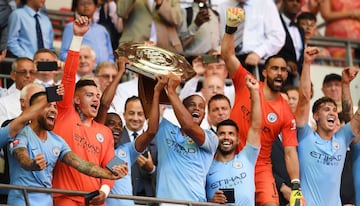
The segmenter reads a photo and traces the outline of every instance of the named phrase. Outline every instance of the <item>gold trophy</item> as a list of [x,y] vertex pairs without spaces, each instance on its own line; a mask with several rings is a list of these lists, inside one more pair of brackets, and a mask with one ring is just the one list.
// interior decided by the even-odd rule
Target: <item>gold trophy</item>
[[[166,50],[162,48],[147,44],[133,43],[124,43],[118,47],[118,49],[114,51],[115,56],[125,56],[132,62],[131,65],[127,65],[126,68],[129,70],[139,74],[139,81],[138,86],[139,96],[142,101],[146,115],[148,116],[151,106],[153,95],[153,88],[155,87],[156,81],[155,76],[161,74],[167,74],[170,72],[180,76],[183,82],[187,81],[195,75],[195,72],[192,67],[183,56]],[[165,104],[170,104],[165,91],[162,91],[160,98],[160,103]]]

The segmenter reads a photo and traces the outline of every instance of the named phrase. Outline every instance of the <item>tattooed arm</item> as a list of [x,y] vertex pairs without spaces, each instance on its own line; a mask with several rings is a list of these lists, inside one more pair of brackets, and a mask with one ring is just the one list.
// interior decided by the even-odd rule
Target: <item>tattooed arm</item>
[[39,153],[41,154],[36,155],[34,159],[32,159],[29,157],[29,153],[27,149],[25,147],[21,147],[21,148],[14,149],[12,153],[14,157],[19,163],[23,169],[31,171],[39,171],[45,169],[46,165],[46,161],[43,155],[44,154]]
[[353,104],[351,96],[350,87],[350,83],[356,76],[359,70],[358,68],[352,67],[346,67],[342,72],[342,112],[345,123],[349,122],[351,119],[353,115]]
[[63,162],[79,171],[80,172],[93,177],[100,177],[102,178],[115,180],[123,177],[127,174],[128,170],[128,169],[127,165],[122,165],[116,166],[115,165],[113,169],[119,174],[117,176],[112,174],[109,170],[106,170],[90,162],[86,161],[82,159],[73,152],[71,151],[67,153],[66,153],[63,158]]

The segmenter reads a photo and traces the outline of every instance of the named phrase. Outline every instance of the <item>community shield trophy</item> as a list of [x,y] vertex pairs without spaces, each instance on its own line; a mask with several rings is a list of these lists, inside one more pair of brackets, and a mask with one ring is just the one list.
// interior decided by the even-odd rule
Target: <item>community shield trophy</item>
[[[114,52],[116,56],[125,56],[131,61],[131,65],[127,65],[126,68],[129,70],[139,74],[139,81],[138,86],[139,96],[142,101],[146,115],[148,116],[151,106],[153,95],[153,89],[156,83],[156,75],[162,74],[166,74],[170,72],[180,76],[183,82],[187,81],[189,79],[195,75],[195,72],[192,67],[183,56],[152,45],[147,44],[133,43],[126,43],[119,46],[118,49]],[[165,91],[162,91],[160,98],[160,103],[165,104],[170,104]]]

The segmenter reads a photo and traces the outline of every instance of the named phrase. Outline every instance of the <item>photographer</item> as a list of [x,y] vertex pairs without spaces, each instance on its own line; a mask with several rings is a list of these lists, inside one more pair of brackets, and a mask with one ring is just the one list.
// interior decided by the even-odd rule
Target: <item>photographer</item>
[[211,5],[206,2],[206,0],[194,0],[192,7],[182,9],[182,13],[184,20],[177,29],[182,45],[184,49],[184,55],[190,58],[187,60],[192,60],[192,57],[204,54],[210,50],[218,49],[220,45],[220,23],[218,15],[215,11],[211,9]]

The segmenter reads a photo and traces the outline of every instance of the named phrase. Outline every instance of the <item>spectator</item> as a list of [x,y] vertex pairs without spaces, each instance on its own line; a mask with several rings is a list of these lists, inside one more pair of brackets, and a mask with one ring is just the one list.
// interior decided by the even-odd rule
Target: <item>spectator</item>
[[[74,34],[68,55],[65,63],[62,81],[64,85],[65,94],[62,101],[57,102],[58,112],[58,120],[53,131],[58,135],[62,136],[73,152],[83,159],[105,168],[106,164],[114,157],[114,146],[111,131],[105,126],[94,121],[97,114],[100,102],[100,92],[93,80],[80,80],[75,84],[77,68],[79,64],[80,48],[84,35],[92,26],[91,21],[88,17],[83,16],[76,19],[73,24]],[[104,204],[106,198],[114,182],[110,180],[102,180],[86,176],[73,169],[59,161],[54,169],[53,188],[91,192],[95,190],[100,190],[100,194],[92,199],[91,204],[99,205]],[[54,194],[54,205],[84,205],[84,198],[80,197],[63,194]]]
[[[118,179],[126,175],[127,169],[126,165],[119,166],[114,170],[119,174],[115,176],[109,170],[105,170],[94,164],[83,160],[71,151],[69,147],[62,138],[50,131],[54,128],[57,115],[56,102],[50,102],[44,109],[38,117],[33,119],[29,125],[25,126],[15,138],[10,145],[10,183],[14,185],[52,188],[52,172],[58,159],[62,161],[66,164],[87,175],[94,177],[100,177],[110,179]],[[29,204],[53,205],[52,194],[44,193],[29,193]],[[25,205],[25,200],[21,190],[10,190],[7,204],[16,205]],[[34,102],[43,101],[46,95],[45,91],[33,95],[30,101],[31,106]]]
[[[117,67],[111,63],[110,64],[110,68],[105,67],[105,71],[104,73],[104,69],[101,70],[103,71],[101,75],[104,75],[109,76],[109,80],[99,80],[99,84],[101,87],[105,87],[100,85],[107,85],[103,92],[101,96],[100,105],[98,113],[95,119],[95,121],[100,122],[98,123],[104,124],[106,121],[106,117],[108,112],[112,113],[116,113],[115,106],[114,106],[117,101],[118,100],[114,98],[116,94],[116,88],[117,88],[122,77],[125,72],[125,65],[130,63],[127,58],[123,57],[118,57],[117,63]],[[115,71],[117,75],[110,75],[110,74]],[[118,143],[118,141],[115,145],[115,149],[117,147]],[[110,72],[109,74],[105,74],[108,72]],[[111,82],[107,82],[110,81],[111,80]],[[114,67],[116,68],[111,68]],[[123,134],[119,135],[120,136]]]
[[104,0],[101,5],[99,11],[99,19],[98,23],[104,26],[108,31],[110,35],[111,39],[112,48],[114,49],[118,48],[119,40],[121,36],[121,33],[123,29],[123,22],[122,18],[117,15],[117,9],[116,0]]
[[[145,151],[145,154],[141,155],[137,158],[137,163],[133,165],[131,169],[132,175],[133,195],[140,196],[144,196],[155,197],[155,188],[153,184],[156,173],[155,166],[157,163],[157,150],[156,141],[154,138],[148,145]],[[130,142],[134,142],[135,139],[145,131],[145,122],[146,118],[142,103],[139,97],[133,96],[128,98],[125,104],[124,115],[125,122],[125,126],[123,129],[123,134],[120,140],[120,145]],[[150,156],[146,156],[148,151],[150,151]],[[145,162],[141,161],[145,159]]]
[[219,123],[224,120],[229,119],[230,116],[231,106],[229,99],[224,95],[222,94],[215,94],[209,99],[208,103],[207,112],[208,110],[207,120],[209,125],[210,130],[216,133],[216,128],[218,124]]
[[[96,56],[96,64],[101,62],[106,61],[114,62],[113,47],[112,49],[110,36],[106,28],[101,25],[97,23],[92,21],[89,33],[88,31],[85,36],[82,43],[85,45],[89,45],[95,52]],[[96,7],[97,0],[75,0],[76,12],[81,16],[86,16],[92,20]],[[73,23],[69,23],[64,29],[61,47],[59,54],[60,60],[65,61],[68,51],[70,47],[71,40],[73,33],[72,26],[73,28]]]
[[11,14],[9,18],[9,29],[7,45],[9,55],[17,57],[27,57],[31,59],[34,55],[37,50],[43,48],[54,50],[53,44],[54,34],[52,25],[49,18],[45,12],[40,8],[44,8],[45,1],[31,0],[26,0],[26,4],[21,8],[15,9]]
[[122,82],[118,85],[116,89],[116,93],[113,100],[112,109],[121,116],[124,121],[123,115],[125,106],[125,104],[126,100],[130,97],[139,95],[138,88],[138,81],[139,79],[137,75],[135,75],[135,77],[129,80]]
[[313,15],[317,15],[317,14],[319,11],[319,5],[321,1],[322,0],[302,0],[302,6],[301,11],[304,12],[309,12],[313,14]]
[[248,131],[246,145],[243,150],[236,154],[237,143],[239,144],[238,128],[235,122],[229,119],[219,123],[217,127],[217,133],[219,140],[219,145],[214,159],[207,176],[206,183],[207,197],[209,201],[223,204],[229,202],[228,198],[222,190],[223,188],[234,189],[235,205],[255,205],[255,186],[254,182],[255,170],[255,165],[260,149],[261,124],[262,124],[260,99],[259,92],[259,83],[254,79],[247,75],[246,80],[246,84],[250,91],[251,95],[251,108],[252,108],[250,116],[251,125]]
[[[355,39],[360,39],[360,1],[342,0],[321,0],[320,3],[320,11],[321,15],[325,21],[326,25],[325,36],[332,37],[344,38]],[[341,48],[328,48],[329,51],[332,57],[341,58],[345,58],[345,49]],[[358,59],[360,55],[360,51],[356,51]],[[343,29],[337,29],[341,27]]]
[[[317,22],[316,17],[315,15],[309,12],[302,12],[297,18],[297,22],[300,27],[302,27],[305,33],[304,40],[305,47],[308,46],[309,46],[309,42],[312,37],[320,35],[319,34],[316,27]],[[319,48],[320,50],[320,54],[317,56],[322,57],[330,57],[330,54],[328,50],[324,48]]]
[[115,79],[118,72],[118,69],[114,63],[110,62],[102,62],[96,67],[95,72],[95,76],[97,77],[99,84],[99,88],[102,94],[107,87],[107,86],[111,84],[111,82]]
[[180,125],[179,127],[171,123],[164,118],[161,121],[157,135],[156,135],[158,147],[158,161],[157,186],[156,197],[161,198],[176,199],[186,201],[199,201],[206,202],[205,180],[205,175],[210,167],[215,152],[218,145],[218,140],[214,133],[209,130],[205,130],[200,127],[201,122],[204,117],[206,104],[204,99],[200,96],[196,94],[185,98],[182,103],[175,89],[180,85],[180,77],[170,73],[168,83],[166,86],[168,97]]
[[288,97],[288,103],[290,107],[292,113],[295,114],[295,113],[299,98],[299,88],[295,86],[288,86],[290,87],[285,87],[284,90],[286,94]]
[[2,11],[0,15],[0,61],[1,63],[4,59],[6,55],[7,48],[8,30],[8,19],[12,11],[16,9],[16,4],[15,0],[1,0],[0,3],[0,10]]
[[[223,88],[225,94],[229,99],[232,105],[233,105],[235,93],[233,85],[225,83],[228,76],[228,72],[225,66],[224,62],[217,51],[209,51],[207,55],[199,56],[193,60],[193,67],[196,72],[196,76],[187,81],[184,86],[180,92],[180,98],[184,98],[189,95],[199,91],[203,86],[201,80],[204,82],[207,77],[214,75],[219,77],[224,84]],[[207,101],[211,97],[204,97]]]
[[[270,157],[272,144],[277,136],[282,132],[286,164],[288,173],[292,181],[298,182],[299,174],[299,166],[296,148],[297,144],[295,122],[294,118],[287,103],[280,95],[280,90],[286,80],[287,76],[286,62],[282,57],[276,56],[268,58],[265,63],[265,67],[263,71],[264,83],[260,83],[260,94],[262,102],[262,109],[263,127],[261,137],[261,145],[260,154],[255,167],[256,203],[260,205],[267,204],[278,204],[278,193],[274,190],[275,182],[272,174]],[[250,103],[249,92],[245,85],[245,77],[248,73],[236,57],[234,49],[234,34],[226,33],[222,41],[221,50],[221,55],[224,60],[230,76],[233,81],[235,89],[235,102],[230,117],[236,122],[240,129],[240,134],[241,142],[245,143],[250,121],[249,117],[250,111]],[[237,8],[229,8],[227,16],[229,24],[226,29],[228,33],[236,29],[241,20],[242,10]],[[239,150],[243,145],[240,145],[237,150]]]
[[13,118],[18,116],[21,112],[19,98],[20,100],[20,90],[26,85],[34,81],[35,77],[36,71],[35,65],[31,59],[24,57],[22,57],[15,60],[12,65],[12,70],[10,75],[12,80],[14,80],[14,83],[8,90],[9,95],[0,98],[0,124],[2,124],[5,120],[9,119],[13,119]]
[[190,60],[194,57],[207,53],[208,51],[218,49],[220,45],[220,26],[219,17],[216,11],[213,10],[207,2],[207,0],[194,0],[194,1],[191,7],[184,8],[180,11],[182,11],[182,15],[184,19],[178,28],[178,33],[182,43],[184,50],[184,54],[187,59]]
[[[313,116],[317,125],[315,133],[308,124],[308,119],[309,115],[311,90],[310,77],[310,66],[316,56],[319,52],[318,48],[310,47],[305,50],[303,72],[300,79],[299,100],[298,106],[296,110],[296,122],[299,142],[298,151],[300,163],[300,174],[303,193],[308,205],[342,205],[340,198],[340,189],[341,173],[343,169],[347,148],[355,137],[360,137],[360,110],[358,110],[350,122],[338,130],[337,121],[338,121],[337,104],[331,98],[323,97],[315,101],[312,108]],[[350,94],[350,89],[349,84],[355,77],[358,71],[350,69],[345,69],[342,73],[344,82],[348,85],[346,94]],[[314,153],[317,156],[314,158]]]
[[82,78],[83,77],[88,76],[92,76],[94,75],[93,71],[95,70],[96,64],[96,54],[94,50],[88,45],[82,45],[80,48],[80,59],[77,71],[76,78],[76,82]]
[[301,8],[301,0],[282,0],[282,6],[280,10],[280,17],[284,29],[286,34],[285,43],[281,49],[278,54],[284,57],[287,63],[289,70],[289,74],[287,80],[286,85],[291,85],[298,86],[299,81],[299,77],[301,73],[303,59],[304,41],[304,31],[296,22],[296,15],[300,12]]
[[167,50],[177,53],[182,53],[183,49],[180,40],[176,31],[177,26],[179,26],[183,19],[182,19],[180,6],[178,0],[153,0],[155,1],[141,0],[136,1],[128,0],[117,0],[117,12],[119,16],[123,18],[124,24],[123,32],[120,39],[120,45],[125,42],[130,42],[141,43],[145,41],[151,41],[156,45]]
[[[151,112],[149,116],[149,126],[146,131],[137,137],[134,141],[126,143],[121,145],[115,150],[115,154],[121,159],[122,159],[130,165],[134,164],[135,161],[140,162],[146,162],[147,158],[140,155],[144,150],[145,152],[148,145],[156,134],[158,128],[159,122],[159,99],[160,93],[163,89],[167,82],[167,76],[159,76],[157,84],[154,89],[153,99],[152,104]],[[131,170],[128,174],[124,179],[116,181],[111,193],[115,194],[128,195],[132,195]],[[134,205],[133,201],[129,200],[112,199],[108,199],[106,202],[108,206],[117,205],[123,205],[121,206],[130,205]],[[121,118],[117,115],[116,119],[117,122],[121,122]],[[149,151],[147,151],[149,157],[151,155]],[[113,132],[114,135],[114,129]]]
[[61,74],[62,72],[62,62],[58,60],[57,54],[51,50],[44,48],[42,48],[37,51],[34,55],[34,56],[33,60],[36,66],[38,66],[37,63],[40,62],[57,62],[57,67],[55,68],[50,68],[55,70],[51,71],[39,71],[39,68],[36,75],[36,79],[33,82],[41,84],[45,87],[53,86],[55,85],[57,76]]
[[342,108],[341,103],[342,92],[341,94],[342,89],[341,84],[342,79],[340,75],[333,73],[329,74],[327,74],[324,78],[322,85],[322,92],[325,94],[323,95],[332,99],[336,102],[338,112],[341,112]]

